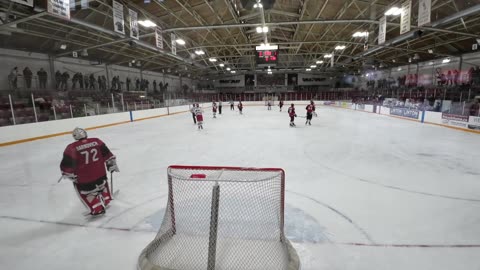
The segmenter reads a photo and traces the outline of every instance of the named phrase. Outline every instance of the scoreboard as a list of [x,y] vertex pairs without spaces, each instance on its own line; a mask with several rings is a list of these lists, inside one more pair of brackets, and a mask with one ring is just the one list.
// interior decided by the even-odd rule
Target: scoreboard
[[258,46],[256,49],[255,54],[256,62],[257,66],[261,67],[268,66],[275,67],[278,62],[278,46],[273,46],[267,47],[263,46]]

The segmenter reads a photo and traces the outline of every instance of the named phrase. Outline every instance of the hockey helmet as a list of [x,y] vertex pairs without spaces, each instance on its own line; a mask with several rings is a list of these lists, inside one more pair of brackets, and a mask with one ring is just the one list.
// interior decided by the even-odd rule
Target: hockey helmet
[[294,104],[292,102],[291,107],[294,107]]
[[72,134],[73,138],[76,140],[86,139],[87,137],[87,133],[84,129],[76,127],[73,131]]

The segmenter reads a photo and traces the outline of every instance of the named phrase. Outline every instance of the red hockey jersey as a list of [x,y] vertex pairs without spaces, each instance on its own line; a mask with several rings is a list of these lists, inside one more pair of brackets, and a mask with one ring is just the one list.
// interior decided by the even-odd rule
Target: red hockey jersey
[[306,107],[307,113],[312,113],[314,110],[314,106],[312,105],[307,105]]
[[78,177],[77,183],[84,184],[96,181],[102,178],[106,178],[106,171],[105,162],[109,159],[114,156],[104,143],[104,142],[97,138],[86,138],[88,139],[83,139],[70,144],[65,149],[60,167],[62,172],[76,174]]
[[296,115],[295,110],[295,108],[293,107],[289,107],[288,109],[288,113],[290,117],[294,117]]

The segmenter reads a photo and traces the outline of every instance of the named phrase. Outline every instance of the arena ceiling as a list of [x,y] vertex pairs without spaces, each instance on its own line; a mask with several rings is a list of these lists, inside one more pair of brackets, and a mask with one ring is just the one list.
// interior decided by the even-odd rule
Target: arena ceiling
[[[102,63],[126,65],[140,65],[144,70],[161,71],[197,78],[227,74],[227,67],[240,72],[260,71],[255,64],[255,47],[266,41],[271,44],[276,44],[280,47],[278,70],[302,70],[323,60],[312,72],[340,73],[361,71],[366,68],[395,66],[417,61],[453,56],[472,51],[472,46],[480,36],[480,0],[432,0],[432,23],[427,27],[417,27],[418,0],[413,0],[412,9],[411,32],[403,35],[399,34],[400,16],[388,17],[386,43],[380,47],[377,43],[379,20],[387,10],[394,6],[400,7],[402,1],[372,0],[267,0],[263,0],[265,8],[253,8],[252,0],[151,0],[117,1],[139,13],[139,20],[149,20],[164,29],[164,50],[158,50],[155,46],[154,28],[140,27],[140,42],[113,32],[112,0],[89,1],[88,7],[81,8],[81,0],[76,1],[77,8],[71,11],[71,20],[66,20],[49,15],[46,11],[45,1],[35,1],[37,6],[32,8],[6,0],[0,0],[0,12],[4,13],[0,27],[0,46],[50,54],[54,57],[71,56],[73,52],[78,52],[79,57]],[[170,32],[187,41],[184,46],[177,45],[177,55],[171,54],[170,41]],[[337,45],[345,45],[346,49],[335,52],[335,66],[330,68],[330,61],[323,58],[325,54],[332,53]],[[356,32],[369,32],[368,39],[351,36]],[[265,34],[256,31],[257,26],[267,26],[270,30]],[[204,55],[195,54],[196,49],[204,51]],[[216,58],[218,62],[210,62],[208,58]],[[66,43],[66,49],[59,48]]]

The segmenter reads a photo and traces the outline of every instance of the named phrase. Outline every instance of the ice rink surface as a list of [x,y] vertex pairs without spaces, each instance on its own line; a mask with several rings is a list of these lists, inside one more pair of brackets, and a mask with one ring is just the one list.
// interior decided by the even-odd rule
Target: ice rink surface
[[[264,106],[244,108],[244,116],[224,106],[224,114],[213,120],[209,109],[205,114],[205,129],[199,132],[188,113],[89,131],[89,136],[102,138],[117,157],[121,172],[114,175],[114,186],[121,191],[105,216],[89,221],[81,214],[85,210],[67,180],[57,184],[62,153],[66,145],[72,142],[72,136],[63,136],[0,148],[0,232],[0,269],[67,269],[71,270],[102,269],[135,269],[138,254],[155,236],[165,210],[167,193],[166,168],[170,165],[214,165],[283,168],[286,172],[286,233],[299,254],[304,270],[339,269],[450,269],[480,269],[480,135],[383,116],[330,107],[318,107],[319,117],[312,120],[312,126],[304,126],[304,118],[296,118],[297,128],[289,128],[287,114],[278,112],[278,106],[269,111]],[[297,115],[304,115],[304,106],[298,106]]]

